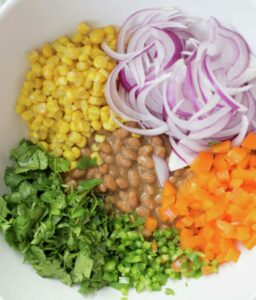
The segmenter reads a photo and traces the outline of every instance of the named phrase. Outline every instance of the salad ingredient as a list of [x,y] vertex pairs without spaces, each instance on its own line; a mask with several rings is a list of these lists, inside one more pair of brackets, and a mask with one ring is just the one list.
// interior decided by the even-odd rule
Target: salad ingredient
[[[174,218],[178,218],[175,224],[181,231],[180,236],[182,249],[191,249],[204,252],[208,260],[216,260],[220,263],[232,261],[236,262],[239,259],[240,251],[237,246],[237,242],[241,242],[246,248],[251,249],[256,245],[255,225],[256,223],[256,206],[255,201],[256,197],[255,188],[256,171],[255,166],[252,162],[255,157],[254,149],[256,145],[250,141],[255,141],[256,137],[256,133],[249,133],[240,147],[227,148],[226,152],[223,151],[229,143],[225,142],[218,145],[213,145],[213,152],[201,152],[191,166],[193,172],[184,180],[179,189],[175,189],[169,182],[166,183],[163,190],[162,203],[168,207],[172,213]],[[211,153],[216,151],[216,146],[219,147],[217,153]],[[208,267],[202,273],[208,273]]]
[[[155,215],[155,210],[159,205],[159,199],[161,195],[161,188],[163,184],[168,178],[169,173],[167,163],[167,156],[170,149],[168,138],[161,136],[157,136],[149,138],[140,136],[135,137],[129,132],[121,128],[119,128],[110,133],[104,132],[100,133],[105,137],[102,142],[96,142],[96,136],[89,138],[89,144],[81,150],[85,155],[77,163],[78,169],[83,169],[82,172],[75,169],[65,177],[65,182],[74,184],[83,179],[100,178],[102,181],[98,188],[103,193],[107,192],[111,194],[105,198],[106,206],[109,210],[115,208],[124,213],[130,213],[135,210],[140,216]],[[91,168],[83,172],[84,167],[91,166]],[[133,126],[130,122],[128,126]],[[94,164],[96,161],[101,163]]]
[[253,82],[256,76],[256,60],[247,43],[241,35],[233,29],[226,27],[213,18],[207,21],[199,21],[188,17],[174,9],[150,9],[136,12],[125,21],[119,32],[117,40],[117,52],[110,51],[104,44],[105,51],[113,58],[119,62],[108,79],[106,86],[106,100],[112,110],[124,119],[138,122],[142,127],[141,129],[130,127],[117,121],[120,126],[132,132],[145,135],[168,134],[173,150],[170,155],[169,166],[172,172],[191,163],[199,152],[208,150],[210,143],[228,140],[235,146],[239,146],[248,132],[255,130],[256,98],[256,93]]
[[105,82],[116,63],[100,48],[100,43],[104,41],[114,50],[117,36],[115,28],[111,26],[92,30],[86,23],[81,23],[78,27],[76,33],[70,38],[63,36],[50,44],[43,45],[40,52],[35,50],[29,53],[30,70],[28,71],[17,102],[16,110],[27,124],[29,129],[29,135],[32,142],[41,144],[47,150],[52,151],[57,157],[62,156],[74,163],[80,157],[81,149],[85,147],[92,132],[104,129],[112,131],[117,128],[110,115],[110,110],[105,101],[104,90]]
[[11,152],[11,158],[14,166],[6,169],[5,176],[5,182],[12,192],[0,198],[0,227],[3,231],[7,242],[23,254],[26,262],[30,263],[40,276],[59,279],[66,284],[70,285],[74,283],[81,284],[82,292],[89,292],[107,285],[102,276],[107,252],[105,244],[109,234],[108,227],[109,217],[104,209],[103,197],[93,193],[92,189],[101,183],[100,179],[93,179],[81,182],[77,189],[73,190],[64,184],[61,179],[60,172],[67,172],[70,168],[70,164],[66,159],[54,157],[46,153],[39,147],[28,141],[22,140],[19,146]]
[[[0,227],[3,231],[7,242],[24,255],[25,262],[30,263],[39,275],[60,280],[67,285],[79,284],[81,293],[89,293],[105,286],[110,286],[120,290],[126,295],[129,288],[134,287],[138,291],[146,290],[153,291],[159,291],[169,278],[177,279],[183,276],[196,278],[202,274],[202,267],[212,265],[205,263],[202,253],[180,249],[179,231],[175,229],[156,229],[156,219],[152,217],[145,220],[134,215],[109,215],[105,209],[103,196],[97,195],[93,189],[100,184],[101,179],[91,179],[81,182],[75,190],[62,183],[61,173],[69,171],[70,163],[66,159],[58,158],[46,153],[41,147],[33,144],[29,141],[22,140],[16,149],[11,152],[13,166],[6,169],[5,176],[5,182],[11,188],[11,193],[0,197]],[[155,231],[151,239],[145,239],[142,233],[144,227]],[[173,268],[173,264],[179,264],[179,268]]]

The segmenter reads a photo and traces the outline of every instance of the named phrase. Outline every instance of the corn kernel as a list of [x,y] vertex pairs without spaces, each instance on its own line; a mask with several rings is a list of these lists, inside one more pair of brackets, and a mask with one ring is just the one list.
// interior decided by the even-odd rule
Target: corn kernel
[[97,143],[101,143],[105,141],[106,140],[106,136],[97,134],[95,136],[95,140]]
[[72,170],[76,169],[77,165],[77,162],[73,161],[72,160],[70,169]]
[[59,107],[56,102],[57,101],[48,101],[46,105],[47,110],[51,113],[55,113],[59,111]]
[[89,56],[91,55],[92,51],[93,48],[89,45],[85,45],[87,46],[82,47],[81,52],[81,54]]
[[16,113],[19,114],[23,113],[25,108],[24,107],[24,106],[18,103],[16,105]]
[[60,76],[60,78],[59,76],[55,82],[58,86],[63,86],[67,85],[68,82],[67,81],[66,77],[62,76]]
[[38,63],[33,63],[31,66],[32,71],[38,76],[41,75],[42,69],[41,65]]
[[65,134],[69,132],[70,128],[69,123],[64,121],[61,121],[59,127],[59,131],[60,133]]
[[109,61],[107,64],[105,69],[110,72],[115,68],[116,64],[114,61]]
[[110,26],[105,26],[104,28],[104,32],[108,35],[115,35],[116,34],[116,30],[114,26],[108,25]]
[[71,132],[69,136],[69,140],[72,142],[76,143],[76,144],[80,142],[82,137],[80,134],[81,133],[75,132]]
[[114,126],[111,124],[107,122],[105,122],[102,124],[104,129],[109,131],[113,131],[114,130]]
[[41,141],[39,145],[46,151],[50,150],[49,149],[49,144],[47,142]]
[[43,83],[43,93],[46,95],[50,95],[56,88],[56,87],[53,81],[45,80]]
[[93,47],[91,55],[90,55],[92,59],[93,59],[98,56],[104,56],[106,55],[104,51],[103,51],[97,47]]
[[88,62],[84,61],[85,62],[79,61],[76,65],[76,66],[79,71],[83,71],[88,69],[89,67],[89,66]]
[[30,135],[30,140],[34,143],[38,143],[39,139],[39,136],[37,132],[32,132],[34,131],[30,132],[29,137]]
[[34,81],[36,78],[36,74],[34,73],[30,70],[31,71],[28,71],[25,78],[26,78],[26,80],[30,81]]
[[70,161],[74,161],[75,159],[73,152],[69,150],[65,150],[63,153],[63,156]]
[[67,139],[67,135],[62,133],[57,133],[56,136],[56,140],[57,138],[58,142],[62,143],[66,141]]
[[85,147],[87,143],[87,139],[84,137],[82,137],[80,141],[81,142],[76,143],[76,145],[80,148],[84,148]]
[[43,122],[43,126],[47,128],[51,128],[54,124],[56,122],[52,119],[48,118],[44,118]]
[[30,51],[28,54],[28,60],[31,64],[36,63],[39,59],[39,53],[37,51],[33,50],[34,51]]
[[33,117],[33,113],[32,112],[27,110],[28,111],[24,111],[21,116],[22,117],[24,121],[30,121]]
[[87,76],[87,80],[90,81],[94,81],[96,77],[97,73],[98,72],[94,69],[91,69],[88,74]]
[[133,133],[130,135],[135,138],[140,138],[141,136],[137,134]]
[[109,117],[109,113],[105,111],[102,111],[101,109],[101,117],[100,118],[103,123],[106,123],[108,121]]
[[83,118],[83,113],[80,111],[76,111],[72,113],[72,120],[74,121],[78,121],[78,120]]
[[87,34],[87,32],[88,34],[90,30],[90,26],[87,24],[83,22],[79,24],[77,28],[77,32],[83,35]]
[[71,151],[72,151],[75,158],[76,159],[80,157],[81,153],[80,149],[77,147],[72,147]]
[[77,74],[76,76],[76,72],[72,71],[68,72],[66,76],[67,76],[67,80],[70,82],[74,82],[75,81]]
[[100,56],[96,56],[93,61],[93,65],[97,68],[101,69],[102,67],[103,69],[107,66],[108,58],[107,56],[103,56],[99,55]]
[[99,108],[95,106],[91,106],[90,108],[89,106],[88,112],[88,116],[91,121],[99,120],[100,116],[100,110]]
[[65,56],[68,58],[73,60],[78,58],[79,56],[79,50],[76,48],[67,48],[65,52]]
[[52,68],[48,65],[44,65],[42,69],[42,74],[45,79],[52,79],[53,75]]
[[48,58],[52,56],[53,54],[53,50],[52,48],[49,44],[45,44],[42,48],[42,53],[44,57]]
[[87,112],[89,107],[88,102],[86,100],[82,100],[80,104],[81,109],[83,112]]
[[65,56],[62,56],[61,59],[61,61],[65,64],[69,66],[72,66],[73,62],[72,59],[69,58]]
[[53,151],[52,152],[55,156],[59,157],[63,155],[65,157],[63,153],[63,150],[62,149],[55,146],[54,145],[54,149],[52,149]]
[[96,159],[97,163],[97,165],[99,165],[103,164],[103,162],[102,158],[99,153],[100,152],[94,152],[90,155],[91,159]]
[[95,143],[94,142],[91,146],[91,150],[95,152],[96,152],[100,150],[99,146]]
[[104,30],[99,28],[97,29],[95,29],[90,32],[89,37],[92,43],[95,44],[101,44],[103,42],[105,35]]
[[95,97],[91,96],[91,98],[90,96],[88,100],[89,104],[91,104],[97,106],[102,106],[100,105],[104,104],[104,99],[102,98]]
[[92,44],[92,43],[90,39],[88,36],[84,36],[82,43],[83,45],[87,45],[91,46]]
[[38,62],[41,64],[42,67],[45,63],[46,61],[46,58],[42,55],[40,55],[39,58]]
[[45,140],[47,137],[47,130],[46,130],[42,128],[39,130],[39,139],[41,140]]
[[50,57],[46,60],[46,64],[52,68],[53,69],[59,65],[60,63],[60,58],[56,55],[54,55]]
[[58,40],[62,45],[66,45],[70,42],[68,38],[65,36],[61,36]]
[[75,33],[75,35],[74,33],[71,39],[74,44],[79,45],[83,40],[83,35],[79,33]]

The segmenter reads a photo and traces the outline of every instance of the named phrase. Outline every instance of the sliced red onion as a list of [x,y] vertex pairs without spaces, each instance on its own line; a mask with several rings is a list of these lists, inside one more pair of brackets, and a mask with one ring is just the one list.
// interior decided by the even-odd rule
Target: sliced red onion
[[122,127],[132,132],[150,136],[164,133],[168,135],[173,149],[169,159],[169,167],[172,171],[185,166],[192,162],[199,152],[208,148],[210,142],[228,139],[232,140],[234,145],[239,145],[249,130],[256,130],[256,56],[251,51],[246,41],[237,31],[224,26],[213,17],[207,22],[189,18],[175,9],[164,9],[158,8],[140,11],[135,13],[128,18],[121,27],[117,41],[117,52],[110,50],[105,44],[103,47],[107,54],[119,62],[108,79],[106,86],[106,99],[111,109],[121,118],[137,122],[143,128],[132,128],[120,122],[113,116],[114,120]]
[[160,185],[163,186],[166,181],[168,180],[169,174],[169,170],[167,162],[163,159],[157,156],[153,155],[152,157],[154,162],[156,172],[158,180]]

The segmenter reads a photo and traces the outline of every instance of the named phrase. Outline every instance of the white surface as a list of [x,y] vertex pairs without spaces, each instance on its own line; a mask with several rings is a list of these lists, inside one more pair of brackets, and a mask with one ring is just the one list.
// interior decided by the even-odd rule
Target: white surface
[[[1,103],[0,116],[0,179],[8,160],[8,150],[15,145],[25,133],[25,126],[15,114],[14,109],[15,102],[22,79],[23,73],[26,69],[26,52],[30,49],[65,33],[72,32],[78,23],[83,20],[95,23],[118,24],[133,11],[145,7],[175,5],[190,13],[207,17],[213,15],[226,22],[231,23],[245,35],[254,49],[256,49],[256,22],[255,18],[256,8],[256,0],[163,0],[79,0],[10,0],[0,8],[0,99]],[[145,293],[138,295],[132,292],[129,296],[130,300],[148,299],[198,300],[253,300],[256,288],[255,281],[256,251],[248,252],[244,251],[238,264],[230,264],[221,268],[219,274],[196,280],[188,281],[188,287],[185,287],[185,281],[170,282],[168,286],[173,287],[176,293],[175,297],[166,296],[162,293]],[[92,300],[111,299],[120,299],[120,294],[110,289],[106,289],[88,297],[81,296],[76,290],[65,286],[58,282],[41,278],[27,265],[22,265],[22,257],[17,253],[8,247],[0,235],[0,299],[7,300],[77,300],[88,299]],[[4,192],[4,187],[1,179],[0,192]]]

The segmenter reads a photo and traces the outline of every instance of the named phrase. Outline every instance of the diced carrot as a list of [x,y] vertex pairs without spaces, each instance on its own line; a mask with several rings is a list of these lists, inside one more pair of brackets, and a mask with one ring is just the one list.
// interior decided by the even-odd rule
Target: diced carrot
[[256,150],[256,134],[254,133],[249,133],[244,140],[242,144],[242,147],[246,148],[250,150]]
[[174,197],[176,196],[163,196],[162,199],[162,206],[164,207],[166,207],[171,206],[169,205],[175,203],[176,198]]
[[[210,193],[211,191],[211,193],[215,191],[215,190],[220,188],[221,187],[221,183],[220,182],[216,176],[214,176],[209,180],[208,185],[208,189]],[[227,170],[223,171],[225,170],[221,171],[217,171],[220,172],[224,172]]]
[[252,233],[252,234],[248,240],[244,241],[242,241],[242,243],[246,248],[250,250],[255,246],[256,246],[256,232]]
[[212,266],[206,265],[207,266],[202,266],[201,270],[203,275],[208,275],[216,272],[216,268]]
[[238,259],[240,255],[240,251],[234,246],[231,248],[229,248],[225,257],[225,259],[227,262],[234,261],[232,262],[237,262]]
[[221,230],[222,233],[225,238],[233,238],[235,236],[236,228],[231,224],[225,221],[221,220],[217,220],[216,223],[217,227]]
[[230,165],[237,164],[241,162],[247,155],[249,151],[243,148],[238,147],[234,147],[227,153],[226,158],[228,161]]
[[248,165],[250,160],[250,156],[248,153],[237,165],[238,168],[242,168],[243,169],[247,168]]
[[234,169],[231,173],[231,178],[234,179],[240,179],[246,181],[250,181],[254,182],[254,181],[256,178],[256,169],[245,169],[247,170],[241,169]]
[[244,241],[249,239],[250,237],[250,228],[247,226],[238,226],[236,229],[235,238],[240,241]]
[[219,171],[224,170],[229,170],[229,168],[230,168],[228,163],[225,159],[225,158],[224,154],[217,154],[215,155],[214,164],[213,162],[215,170]]
[[231,216],[233,221],[236,221],[234,220],[241,222],[243,222],[246,216],[246,211],[242,209],[236,205],[234,204],[230,204],[227,210],[227,214]]
[[224,141],[224,142],[216,144],[211,147],[211,152],[216,154],[217,153],[225,153],[229,151],[231,146],[231,142],[229,141]]
[[163,188],[162,196],[165,197],[172,196],[176,195],[176,188],[168,181],[166,181]]
[[241,179],[231,179],[230,183],[230,187],[233,189],[235,189],[239,187],[243,184],[243,180]]
[[211,170],[213,162],[213,156],[211,153],[207,152],[200,152],[197,158],[193,161],[191,165],[191,169],[195,172],[208,172]]
[[157,228],[158,224],[157,219],[154,217],[148,216],[147,218],[146,216],[145,226],[144,224],[145,229],[151,232],[152,232]]
[[249,166],[255,168],[256,166],[256,155],[254,154],[255,155],[251,154],[249,162]]
[[244,223],[244,224],[248,225],[252,225],[251,226],[255,224],[256,224],[256,207],[254,208],[252,208],[248,213],[245,218]]
[[224,182],[225,183],[230,181],[230,175],[228,171],[229,170],[220,170],[222,171],[217,171],[216,174],[217,179],[221,182]]
[[178,273],[180,272],[180,269],[182,264],[179,260],[175,260],[175,261],[170,264],[172,265],[170,265],[173,270]]
[[200,234],[204,240],[210,240],[212,239],[215,232],[215,231],[212,227],[208,226],[205,226],[200,230]]

